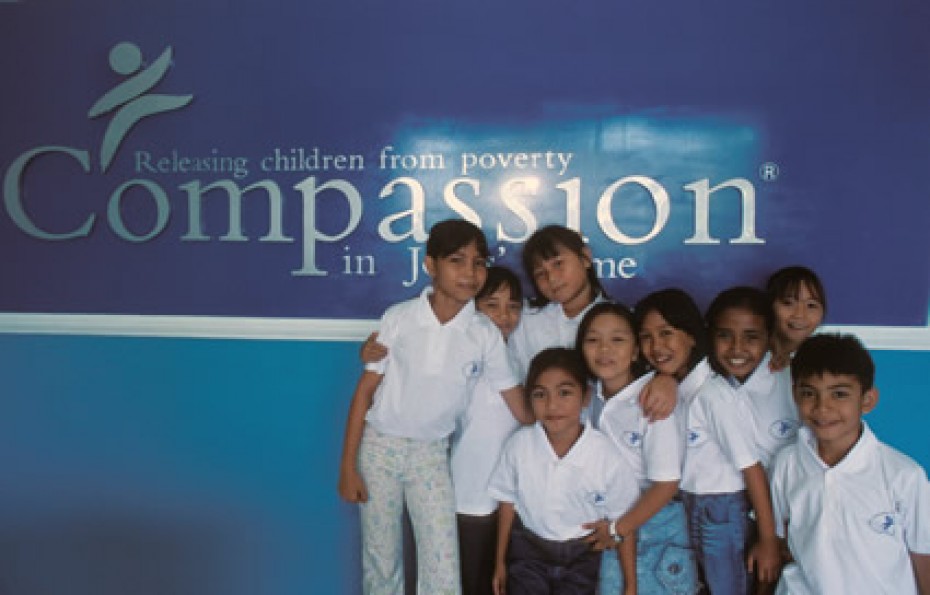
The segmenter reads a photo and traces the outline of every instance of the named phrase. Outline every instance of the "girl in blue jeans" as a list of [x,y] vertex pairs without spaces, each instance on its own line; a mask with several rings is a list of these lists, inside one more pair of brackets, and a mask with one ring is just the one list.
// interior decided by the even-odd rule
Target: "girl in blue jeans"
[[[689,518],[692,540],[708,586],[713,595],[740,595],[749,592],[751,570],[760,582],[772,582],[777,576],[780,560],[767,478],[754,443],[751,402],[740,386],[764,360],[769,344],[768,330],[771,326],[771,310],[766,296],[759,290],[748,287],[734,287],[719,294],[710,305],[706,317],[711,343],[711,364],[716,374],[708,379],[697,393],[688,411],[688,448],[681,485]],[[750,508],[755,514],[758,535],[754,544],[750,544]]]

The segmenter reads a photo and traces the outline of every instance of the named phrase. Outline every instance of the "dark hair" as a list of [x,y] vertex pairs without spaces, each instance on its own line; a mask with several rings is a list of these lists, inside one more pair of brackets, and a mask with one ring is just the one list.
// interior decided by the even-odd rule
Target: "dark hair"
[[[522,262],[525,273],[532,285],[535,295],[531,303],[536,307],[546,306],[550,300],[541,294],[535,280],[534,271],[540,262],[550,259],[556,256],[560,247],[577,255],[581,258],[585,258],[584,250],[586,246],[582,237],[578,232],[560,225],[549,225],[538,230],[532,234],[524,246],[522,253]],[[593,265],[587,269],[587,276],[592,292],[591,299],[600,294],[606,295]]]
[[[708,308],[705,318],[708,331],[712,337],[718,321],[724,311],[730,309],[744,309],[763,318],[766,331],[770,332],[773,326],[774,317],[771,305],[766,294],[762,291],[754,287],[744,286],[737,286],[725,290],[716,296]],[[720,375],[726,375],[725,370],[717,359],[713,349],[711,349],[708,358],[712,368]]]
[[[617,316],[627,322],[633,336],[634,345],[638,345],[635,320],[633,313],[628,307],[621,303],[615,302],[598,302],[587,311],[579,324],[576,335],[575,349],[584,364],[588,377],[595,377],[587,363],[583,349],[585,337],[596,318],[602,315],[609,314]],[[630,369],[634,378],[639,377],[645,370],[640,357],[632,362]]]
[[857,337],[851,334],[821,333],[810,337],[803,342],[796,352],[790,364],[791,374],[794,383],[813,376],[821,376],[825,373],[855,376],[859,382],[863,391],[873,388],[875,367],[869,352]]
[[509,289],[511,300],[522,302],[523,299],[522,288],[519,278],[508,268],[500,266],[492,266],[487,269],[487,278],[484,284],[477,294],[474,300],[478,300],[489,296],[499,290],[503,285]]
[[464,247],[474,242],[480,255],[484,258],[488,258],[489,252],[486,239],[481,229],[472,223],[461,219],[449,219],[438,222],[432,226],[426,244],[426,254],[433,258],[444,258],[454,253]]
[[784,297],[798,298],[801,285],[805,285],[826,312],[827,307],[826,294],[821,281],[814,271],[804,266],[789,266],[778,270],[770,276],[766,284],[766,290],[771,303]]
[[694,300],[683,290],[676,288],[669,288],[651,293],[637,303],[634,309],[634,315],[637,333],[641,330],[643,319],[651,312],[656,312],[671,326],[689,335],[695,341],[689,357],[687,366],[689,371],[703,358],[707,355],[707,336],[704,318]]
[[539,377],[546,371],[553,368],[558,368],[564,371],[580,384],[583,390],[587,387],[588,374],[582,359],[573,348],[553,347],[540,351],[531,361],[524,386],[524,394],[528,408],[532,405],[530,396],[534,386],[538,381]]

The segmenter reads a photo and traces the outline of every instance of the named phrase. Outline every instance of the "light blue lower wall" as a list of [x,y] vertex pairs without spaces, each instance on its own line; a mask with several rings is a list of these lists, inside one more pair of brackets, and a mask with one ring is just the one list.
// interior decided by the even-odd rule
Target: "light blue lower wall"
[[[357,523],[353,508],[338,501],[335,488],[345,413],[358,370],[357,344],[271,341],[25,336],[0,335],[0,372],[4,381],[0,406],[0,592],[40,594],[121,595],[353,594],[358,592]],[[930,467],[930,439],[925,428],[930,415],[930,352],[875,352],[882,400],[869,420],[881,437]]]

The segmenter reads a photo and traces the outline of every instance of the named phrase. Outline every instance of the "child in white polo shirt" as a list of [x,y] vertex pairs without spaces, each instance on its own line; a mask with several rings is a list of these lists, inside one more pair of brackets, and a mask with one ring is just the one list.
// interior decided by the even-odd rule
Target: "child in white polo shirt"
[[[748,394],[738,386],[763,365],[768,349],[767,331],[770,311],[766,298],[758,289],[737,286],[720,293],[709,306],[706,318],[712,346],[710,360],[716,374],[706,381],[696,395],[688,411],[688,447],[680,486],[688,515],[692,541],[710,591],[715,595],[741,595],[748,591],[750,579],[747,569],[752,570],[760,582],[771,582],[777,577],[780,555],[775,530],[767,479],[753,435],[755,429]],[[750,509],[755,513],[759,537],[751,548]]]
[[[684,507],[677,495],[684,455],[685,433],[675,413],[664,420],[649,422],[638,400],[639,393],[655,373],[642,374],[634,315],[625,305],[605,302],[592,306],[579,325],[576,351],[582,355],[592,377],[596,379],[596,391],[590,408],[592,425],[609,437],[631,468],[642,493],[630,510],[608,527],[592,523],[597,539],[607,546],[613,545],[608,533],[637,539],[636,579],[639,592],[659,595],[697,592],[697,574],[694,554],[690,548]],[[599,582],[601,593],[621,593],[625,583],[614,548],[607,548],[603,555]]]
[[[579,232],[561,225],[548,225],[534,232],[523,247],[521,259],[526,277],[530,280],[535,296],[514,332],[508,346],[515,358],[520,375],[525,375],[530,359],[546,347],[572,347],[575,343],[578,325],[585,313],[595,304],[609,299],[599,280],[590,249]],[[659,373],[649,381],[639,397],[650,420],[665,419],[677,405],[677,383],[671,378]]]
[[[452,480],[455,494],[463,595],[491,595],[498,527],[497,516],[498,502],[488,494],[488,481],[505,442],[521,422],[529,423],[533,419],[518,420],[497,391],[483,380],[479,379],[474,392],[451,437],[450,459]],[[523,307],[523,295],[520,280],[511,270],[500,266],[492,266],[487,269],[487,279],[475,299],[476,308],[491,319],[498,328],[506,342],[520,320]],[[389,351],[376,340],[378,334],[373,334],[365,343],[361,351],[362,360],[366,363],[381,361]],[[415,559],[411,560],[409,542],[405,547],[405,563],[415,570]]]
[[[581,421],[581,413],[587,397],[587,371],[576,351],[566,348],[548,348],[536,355],[530,364],[525,391],[538,423],[517,430],[507,442],[489,485],[489,493],[499,501],[499,532],[494,585],[495,595],[593,595],[597,587],[602,554],[587,541],[592,530],[584,525],[594,518],[612,522],[625,513],[639,496],[638,485],[630,468],[608,437]],[[620,548],[627,593],[635,593],[635,539],[621,540]]]
[[866,348],[852,335],[818,334],[802,343],[791,363],[795,399],[804,425],[796,443],[779,452],[773,466],[771,485],[776,523],[780,536],[785,537],[793,559],[784,569],[776,593],[798,595],[846,593],[910,595],[930,593],[930,488],[925,471],[913,460],[879,441],[861,418],[876,406],[878,394],[873,385],[874,365]]
[[379,330],[379,341],[389,349],[383,361],[367,365],[354,394],[347,421],[338,489],[343,499],[361,504],[363,587],[365,593],[399,594],[403,583],[401,512],[406,502],[417,541],[418,583],[420,593],[457,595],[461,591],[454,497],[449,471],[448,440],[479,378],[502,394],[514,411],[524,412],[519,383],[510,365],[500,332],[488,318],[475,310],[473,299],[485,281],[488,250],[485,238],[479,227],[462,220],[447,220],[434,225],[427,240],[425,264],[433,284],[418,298],[392,306],[384,313]]
[[[497,512],[498,502],[488,494],[488,482],[507,439],[520,425],[498,392],[482,381],[478,385],[474,394],[451,439],[451,468],[456,505],[461,562],[463,595],[491,595],[498,527]],[[505,342],[520,320],[523,305],[522,288],[516,274],[503,267],[496,266],[488,268],[488,278],[475,300],[478,310],[489,317],[500,330]]]

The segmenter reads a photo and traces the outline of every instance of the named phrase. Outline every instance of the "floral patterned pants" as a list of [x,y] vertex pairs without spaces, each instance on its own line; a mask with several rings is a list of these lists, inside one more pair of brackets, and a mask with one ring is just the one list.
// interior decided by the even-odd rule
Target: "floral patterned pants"
[[369,501],[360,505],[362,548],[363,591],[367,595],[403,595],[402,512],[405,501],[409,512],[416,542],[418,575],[418,593],[434,595],[461,595],[461,586],[454,496],[449,468],[447,440],[423,441],[386,435],[366,426],[359,453],[359,468],[368,491]]

